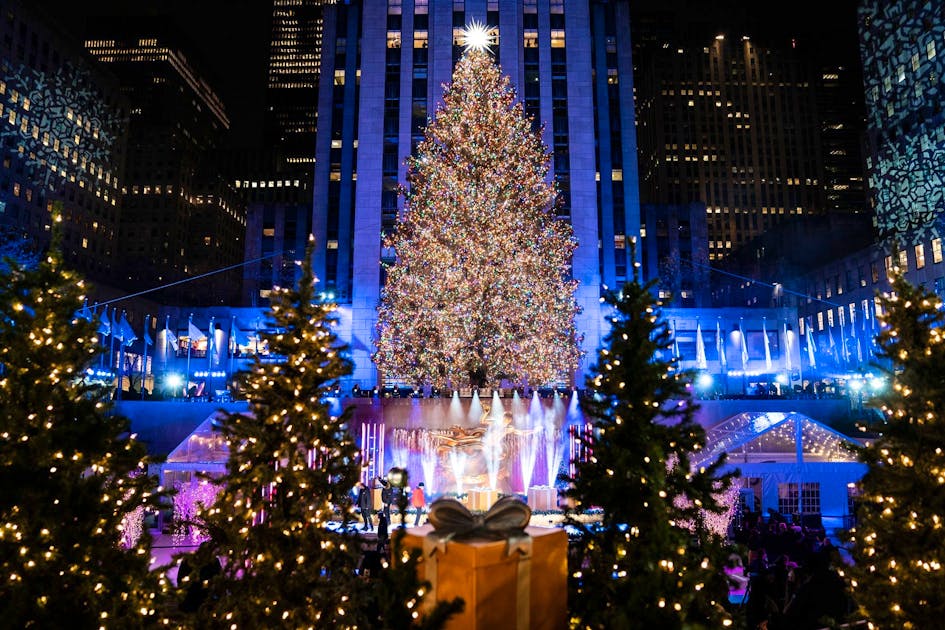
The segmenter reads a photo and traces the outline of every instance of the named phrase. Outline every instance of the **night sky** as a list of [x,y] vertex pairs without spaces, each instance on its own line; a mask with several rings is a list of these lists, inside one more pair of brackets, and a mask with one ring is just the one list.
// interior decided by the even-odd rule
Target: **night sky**
[[[233,123],[230,144],[237,147],[256,147],[261,143],[262,117],[265,107],[266,63],[271,32],[271,4],[265,0],[85,0],[26,0],[32,4],[43,7],[63,24],[67,32],[81,42],[102,18],[162,18],[178,26],[189,45],[187,55],[218,91]],[[657,10],[689,16],[685,20],[695,23],[693,30],[734,33],[740,20],[750,21],[752,37],[775,44],[786,45],[793,39],[822,58],[858,67],[859,59],[856,26],[856,0],[796,0],[792,2],[765,2],[741,0],[637,0],[631,4],[633,12]]]

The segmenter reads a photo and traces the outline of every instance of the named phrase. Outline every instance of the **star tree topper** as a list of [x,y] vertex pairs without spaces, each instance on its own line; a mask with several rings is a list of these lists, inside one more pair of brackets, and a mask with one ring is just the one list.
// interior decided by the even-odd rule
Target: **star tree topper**
[[462,40],[465,51],[475,50],[491,52],[491,47],[496,44],[495,29],[491,29],[486,25],[473,19],[464,29],[462,35]]

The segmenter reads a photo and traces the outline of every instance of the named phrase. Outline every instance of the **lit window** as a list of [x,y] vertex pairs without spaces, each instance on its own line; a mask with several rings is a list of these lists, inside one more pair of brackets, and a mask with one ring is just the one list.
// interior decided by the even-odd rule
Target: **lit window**
[[911,60],[911,66],[913,71],[916,72],[919,70],[920,64],[920,57],[918,53],[912,55]]
[[900,84],[905,81],[905,66],[901,64],[897,68],[897,80]]
[[943,259],[942,250],[942,238],[936,238],[932,240],[932,249],[933,263],[941,263]]
[[88,239],[86,238],[82,238],[82,248],[87,249],[88,247]]
[[334,73],[334,85],[339,86],[343,86],[345,83],[345,69],[336,69]]
[[931,59],[935,58],[936,54],[936,49],[935,45],[934,40],[930,40],[926,45],[926,49],[927,59],[931,60]]
[[827,323],[829,327],[833,327],[834,325],[834,314],[833,309],[828,309],[827,314]]
[[907,253],[904,249],[898,252],[898,260],[899,266],[902,272],[908,271],[908,258]]
[[922,269],[925,265],[924,244],[917,244],[914,248],[915,253],[916,265],[916,269]]
[[263,232],[263,236],[266,237],[274,237],[275,233],[275,229],[273,228],[264,228]]

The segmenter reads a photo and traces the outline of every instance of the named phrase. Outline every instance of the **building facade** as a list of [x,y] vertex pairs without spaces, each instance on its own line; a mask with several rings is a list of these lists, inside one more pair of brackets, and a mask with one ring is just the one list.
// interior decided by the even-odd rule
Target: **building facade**
[[[150,27],[144,30],[120,25],[101,25],[102,32],[118,34],[86,40],[86,50],[118,78],[130,108],[127,178],[122,187],[124,209],[120,237],[121,282],[130,290],[151,289],[241,263],[244,252],[245,211],[232,183],[221,175],[216,149],[229,123],[222,101],[168,35],[157,36]],[[237,303],[241,273],[235,269],[171,287],[157,295],[166,303]]]
[[593,361],[600,338],[600,284],[614,286],[628,277],[627,238],[638,235],[640,224],[637,180],[629,10],[629,3],[564,0],[484,1],[368,0],[325,8],[314,188],[313,230],[318,247],[315,257],[316,273],[349,311],[351,345],[356,368],[355,381],[373,387],[378,377],[371,361],[376,313],[383,281],[382,261],[393,260],[393,252],[382,251],[382,235],[392,230],[403,203],[397,189],[405,180],[404,160],[420,140],[428,117],[433,115],[461,51],[460,41],[465,25],[475,20],[496,29],[498,43],[492,51],[504,72],[509,75],[527,111],[544,124],[544,140],[552,154],[552,173],[560,192],[560,216],[570,221],[578,244],[571,269],[579,284],[576,297],[583,310],[576,323],[588,354],[573,380],[583,385],[585,368]]
[[67,262],[91,278],[108,280],[115,273],[127,128],[127,107],[115,79],[84,59],[81,46],[68,38],[49,19],[34,7],[14,1],[6,3],[0,11],[0,225],[6,226],[12,239],[25,239],[31,249],[40,249],[49,241],[54,203],[62,206],[62,250]]
[[710,260],[721,260],[762,232],[792,216],[823,213],[826,209],[821,137],[812,67],[808,60],[793,49],[780,50],[754,42],[750,36],[736,31],[719,33],[696,44],[675,34],[644,38],[638,50],[638,110],[642,197],[647,203],[678,204],[700,201],[706,204]]
[[867,113],[867,161],[870,202],[875,213],[875,225],[888,252],[910,280],[934,289],[941,295],[945,294],[945,266],[942,262],[942,238],[945,233],[945,115],[942,110],[942,92],[940,84],[945,70],[945,11],[940,4],[911,0],[888,2],[868,0],[861,4],[858,15]]
[[710,269],[708,263],[706,209],[705,204],[695,203],[680,205],[663,205],[643,204],[640,243],[643,274],[644,278],[658,278],[658,297],[666,306],[687,307],[706,307],[710,305]]
[[282,152],[283,167],[291,171],[302,170],[310,176],[314,163],[314,153],[317,118],[318,87],[322,41],[322,0],[272,0],[272,30],[267,78],[266,134],[269,146],[278,146]]

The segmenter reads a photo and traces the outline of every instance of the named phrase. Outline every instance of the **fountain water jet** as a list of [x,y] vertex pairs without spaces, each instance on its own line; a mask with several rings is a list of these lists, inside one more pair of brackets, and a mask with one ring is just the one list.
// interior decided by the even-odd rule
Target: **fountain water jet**
[[455,450],[450,450],[449,455],[450,466],[453,473],[456,486],[456,490],[457,494],[463,494],[463,478],[465,471],[467,455],[463,453],[459,453]]

